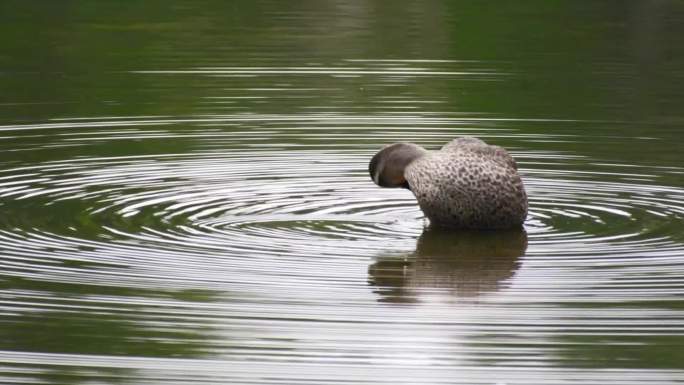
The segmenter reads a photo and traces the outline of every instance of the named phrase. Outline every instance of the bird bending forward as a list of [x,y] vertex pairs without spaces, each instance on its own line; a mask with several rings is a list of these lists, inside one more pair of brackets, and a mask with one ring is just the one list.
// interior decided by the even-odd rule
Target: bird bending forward
[[417,145],[410,143],[397,143],[384,147],[370,160],[369,173],[374,182],[381,187],[403,187],[413,192],[421,209],[430,220],[432,225],[465,229],[504,229],[520,227],[526,218],[528,209],[527,196],[514,159],[501,147],[487,144],[482,140],[471,137],[460,137],[446,144],[438,151],[428,151]]

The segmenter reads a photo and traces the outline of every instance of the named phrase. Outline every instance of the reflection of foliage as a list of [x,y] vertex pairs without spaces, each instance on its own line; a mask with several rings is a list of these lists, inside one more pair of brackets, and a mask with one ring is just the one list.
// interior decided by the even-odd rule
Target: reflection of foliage
[[[186,216],[180,215],[175,216],[169,220],[162,221],[158,214],[160,208],[156,206],[142,208],[135,216],[124,217],[114,209],[102,210],[93,215],[92,210],[102,204],[103,197],[96,194],[94,198],[87,199],[83,198],[57,200],[53,197],[33,197],[29,199],[12,201],[3,207],[3,214],[0,218],[0,228],[36,228],[49,233],[70,236],[77,234],[80,239],[102,241],[103,226],[115,228],[130,233],[138,232],[144,227],[153,228],[160,231],[166,228],[173,228],[187,223]],[[129,188],[125,193],[132,194],[139,192]],[[78,245],[83,251],[91,247],[86,245]],[[46,206],[50,208],[50,215],[45,215]],[[100,189],[106,190],[108,186],[104,182]],[[40,188],[45,186],[36,186]]]
[[[0,275],[0,290],[20,290],[51,293],[57,295],[61,298],[78,298],[84,296],[95,296],[153,298],[161,300],[168,299],[173,299],[188,302],[212,302],[217,300],[217,292],[208,290],[194,289],[172,290],[154,290],[112,285],[85,284],[64,282],[33,280],[9,276]],[[76,264],[77,267],[82,268],[86,267],[90,268],[112,266],[108,264],[98,264],[90,262]],[[71,263],[76,261],[63,261]]]
[[627,334],[623,336],[611,335],[594,335],[566,336],[562,338],[564,348],[561,352],[563,365],[587,368],[624,368],[673,369],[684,369],[684,335],[631,335]]
[[427,288],[445,288],[453,290],[460,297],[470,297],[497,290],[501,282],[512,277],[519,266],[518,258],[525,253],[527,242],[526,233],[521,230],[494,232],[461,232],[432,228],[425,231],[418,240],[415,253],[405,257],[387,257],[381,258],[369,268],[370,283],[378,287],[378,292],[386,301],[409,302],[415,301],[414,289]]
[[[626,328],[622,325],[611,331],[583,334],[579,331],[561,333],[556,339],[560,348],[558,354],[563,365],[584,368],[618,368],[641,369],[684,369],[684,335],[671,333],[649,324],[645,325],[643,331],[635,333],[632,326]],[[620,318],[618,311],[637,311],[646,317],[649,312],[671,312],[675,314],[684,310],[684,301],[664,300],[655,300],[651,301],[629,301],[619,302],[619,310],[616,310],[616,318]],[[596,310],[604,311],[607,305],[600,303],[569,302],[564,305],[575,309],[579,312]],[[611,320],[607,319],[605,324],[610,325]],[[653,326],[654,330],[648,331]]]
[[[636,1],[615,6],[612,2],[535,1],[491,4],[487,2],[449,1],[404,4],[398,8],[393,2],[304,1],[293,3],[268,0],[232,1],[203,0],[189,5],[180,3],[91,1],[41,2],[40,6],[27,2],[7,0],[0,2],[0,65],[8,76],[0,76],[0,103],[5,121],[35,121],[57,117],[183,115],[235,112],[291,114],[313,106],[339,110],[342,103],[353,108],[345,113],[388,111],[373,103],[379,97],[410,95],[413,100],[444,101],[444,112],[486,112],[482,117],[569,119],[573,122],[486,122],[543,136],[564,135],[576,140],[526,142],[526,146],[564,150],[611,159],[643,160],[646,151],[651,163],[679,165],[678,129],[668,124],[681,122],[681,82],[675,74],[684,61],[678,37],[683,34],[684,23],[679,23],[684,3],[675,1]],[[408,77],[388,88],[368,77],[292,76],[286,79],[293,89],[320,88],[306,98],[243,99],[258,93],[243,90],[255,87],[271,87],[283,81],[282,77],[226,78],[193,74],[164,75],[130,74],[130,70],[175,70],[206,66],[302,66],[305,62],[318,65],[359,67],[363,64],[343,62],[347,59],[437,59],[474,60],[479,64],[451,63],[438,69],[468,72],[482,70],[509,74],[500,82],[479,82],[478,78]],[[76,150],[84,155],[116,155],[185,152],[194,142],[179,136],[169,139],[94,140]],[[32,144],[35,149],[48,138],[19,136],[4,139],[15,147]],[[148,127],[178,133],[204,129],[181,123]],[[641,141],[629,149],[619,137],[641,137],[645,129],[660,141]],[[46,160],[64,151],[24,151],[23,159]],[[232,97],[229,111],[221,104],[206,105],[206,97]],[[302,130],[301,135],[291,137],[292,142],[328,141],[312,138],[309,130]],[[576,119],[598,119],[615,123],[581,125]],[[590,135],[592,146],[581,139],[598,129],[615,135]],[[625,121],[656,121],[664,125],[624,124]],[[500,145],[519,144],[521,139],[500,138]],[[17,154],[0,152],[0,159],[12,160]],[[384,64],[375,63],[369,69],[385,69]]]
[[37,312],[29,311],[19,316],[9,317],[0,322],[0,349],[20,351],[37,351],[47,353],[87,354],[101,355],[156,357],[191,357],[206,354],[205,337],[197,332],[149,327],[135,321],[135,315],[124,313],[118,314],[111,310],[89,311],[81,309],[73,311],[43,311]]
[[[57,311],[29,312],[0,321],[0,349],[7,350],[46,353],[151,357],[195,357],[205,354],[204,337],[193,332],[167,330],[143,326],[128,319],[126,315],[103,312],[89,312],[82,310],[71,312]],[[86,370],[82,367],[59,366],[50,366],[51,371],[43,372],[36,371],[36,376],[43,377],[51,383],[75,383],[104,378],[112,382],[120,382],[123,376],[132,377],[132,369],[98,367]]]
[[[154,314],[146,313],[143,305],[133,304],[143,298],[149,304],[158,306],[169,300],[174,301],[178,300],[203,302],[211,300],[215,294],[206,291],[186,290],[177,292],[153,291],[143,289],[35,281],[13,278],[9,278],[3,282],[2,289],[9,293],[16,292],[14,300],[33,304],[32,308],[13,312],[0,318],[0,350],[62,354],[101,356],[168,357],[201,357],[209,354],[211,329],[206,325],[171,320],[155,319]],[[37,370],[31,375],[55,383],[75,383],[96,380],[114,382],[124,382],[135,375],[131,369],[93,367],[89,368],[57,365],[49,367],[49,371]],[[108,301],[89,300],[106,297]],[[46,306],[57,310],[45,310]],[[112,299],[121,298],[120,302]]]

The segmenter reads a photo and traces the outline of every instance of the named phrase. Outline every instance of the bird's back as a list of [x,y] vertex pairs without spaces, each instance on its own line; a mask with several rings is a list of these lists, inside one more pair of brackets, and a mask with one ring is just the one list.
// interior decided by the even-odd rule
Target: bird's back
[[445,145],[441,150],[427,154],[408,165],[405,171],[405,177],[421,208],[433,224],[458,228],[489,229],[511,228],[522,224],[527,214],[527,197],[514,160],[502,147],[488,145],[476,138],[459,138]]

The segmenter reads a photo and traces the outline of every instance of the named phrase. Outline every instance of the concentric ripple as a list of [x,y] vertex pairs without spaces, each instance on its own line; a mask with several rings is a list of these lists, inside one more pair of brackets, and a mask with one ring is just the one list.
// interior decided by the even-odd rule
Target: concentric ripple
[[[130,248],[172,253],[172,257],[148,263],[174,265],[190,255],[202,255],[205,264],[226,263],[231,266],[247,257],[255,280],[272,270],[269,266],[256,267],[260,260],[263,264],[301,262],[303,257],[317,260],[303,269],[322,271],[320,264],[346,265],[348,259],[411,251],[426,222],[408,190],[380,190],[370,183],[365,168],[373,150],[340,149],[333,151],[306,148],[294,150],[235,150],[228,153],[205,152],[171,155],[73,159],[8,169],[0,174],[0,194],[6,206],[24,212],[6,216],[7,225],[2,232],[2,246],[19,257],[49,247],[51,258],[76,259],[85,263],[84,250],[109,249],[108,258],[96,257],[97,263],[131,266]],[[530,214],[526,224],[529,241],[526,264],[545,263],[547,267],[580,268],[595,265],[645,266],[678,264],[684,252],[683,240],[670,230],[684,226],[684,189],[658,184],[658,175],[679,170],[592,163],[589,170],[576,169],[590,160],[558,154],[524,152],[516,153],[530,198]],[[35,224],[37,213],[52,210],[63,213],[73,208],[72,214],[58,219],[66,234],[51,233]],[[340,266],[329,266],[329,275],[340,273]],[[204,279],[195,277],[201,287]],[[572,298],[574,287],[566,294]],[[296,274],[304,274],[300,265]],[[342,271],[339,278],[349,277]],[[635,294],[634,300],[646,294]]]
[[[0,286],[0,383],[70,383],[75,380],[112,383],[237,383],[280,384],[303,383],[450,383],[669,384],[684,375],[678,348],[684,345],[684,314],[680,305],[684,290],[684,191],[682,167],[616,157],[618,146],[641,146],[643,138],[625,138],[619,143],[602,137],[615,130],[616,122],[488,117],[483,114],[423,110],[416,105],[440,105],[444,100],[419,98],[410,92],[391,99],[380,92],[363,103],[371,112],[340,104],[336,96],[288,113],[251,113],[265,100],[284,105],[295,95],[332,90],[302,82],[301,77],[359,76],[375,80],[365,87],[396,87],[397,79],[457,77],[458,81],[497,79],[505,74],[470,68],[480,63],[349,61],[343,70],[312,67],[204,67],[187,70],[134,71],[130,76],[254,77],[243,88],[237,85],[197,101],[198,114],[83,117],[0,125],[4,137],[0,174]],[[411,140],[433,150],[458,135],[473,135],[510,149],[517,160],[531,203],[523,232],[443,232],[429,227],[409,190],[377,188],[367,175],[367,162],[383,143]],[[237,112],[204,112],[215,105],[237,107]],[[272,83],[279,76],[289,76],[290,83]],[[599,151],[591,151],[594,143],[604,144]],[[595,129],[602,135],[581,136]]]

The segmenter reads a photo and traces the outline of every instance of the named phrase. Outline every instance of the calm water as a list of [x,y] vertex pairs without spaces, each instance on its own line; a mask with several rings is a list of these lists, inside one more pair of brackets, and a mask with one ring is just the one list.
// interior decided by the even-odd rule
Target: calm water
[[[664,384],[684,382],[684,44],[684,3],[678,1],[385,2],[344,1],[130,2],[0,2],[0,383],[91,384]],[[509,149],[518,161],[531,201],[524,232],[465,233],[429,231],[410,191],[378,189],[367,176],[367,161],[381,145],[405,139],[434,149],[458,135],[474,135]]]

